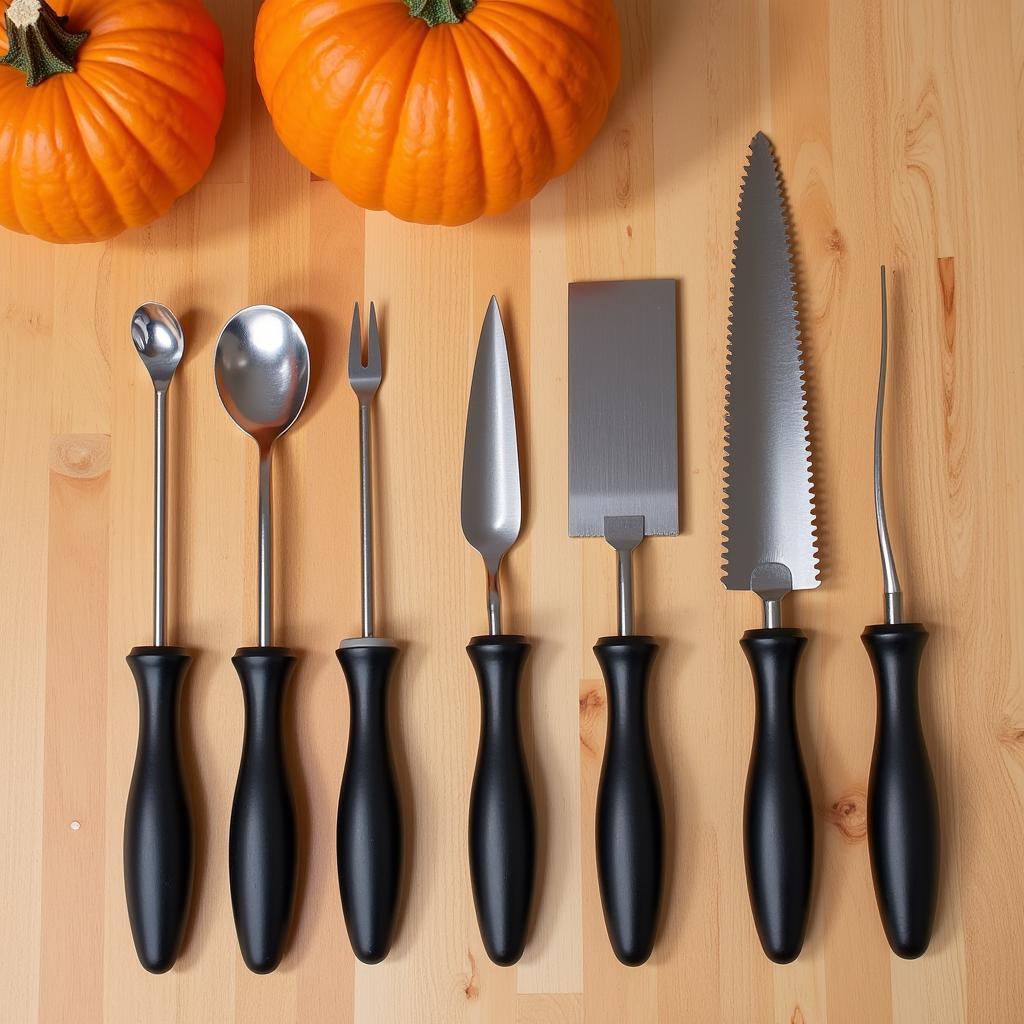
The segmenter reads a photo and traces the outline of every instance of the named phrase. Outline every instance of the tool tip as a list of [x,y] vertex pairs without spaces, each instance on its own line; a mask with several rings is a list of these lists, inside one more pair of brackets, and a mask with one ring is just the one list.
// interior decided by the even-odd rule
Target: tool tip
[[485,322],[490,323],[497,323],[497,325],[502,326],[502,319],[500,307],[497,297],[492,295],[488,305],[485,318]]

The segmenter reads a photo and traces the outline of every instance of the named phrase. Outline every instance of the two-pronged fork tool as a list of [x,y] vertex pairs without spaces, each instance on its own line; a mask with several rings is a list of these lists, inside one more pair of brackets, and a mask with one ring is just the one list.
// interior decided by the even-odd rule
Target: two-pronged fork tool
[[389,741],[387,691],[390,674],[398,653],[398,644],[375,635],[372,442],[372,407],[382,379],[381,347],[375,308],[371,303],[365,359],[363,353],[360,311],[357,303],[352,320],[349,355],[349,381],[359,402],[362,618],[362,636],[343,641],[336,652],[347,682],[350,704],[349,741],[340,794],[337,824],[337,864],[342,905],[350,942],[358,958],[365,963],[379,963],[389,952],[395,929],[401,874],[402,846],[401,814]]

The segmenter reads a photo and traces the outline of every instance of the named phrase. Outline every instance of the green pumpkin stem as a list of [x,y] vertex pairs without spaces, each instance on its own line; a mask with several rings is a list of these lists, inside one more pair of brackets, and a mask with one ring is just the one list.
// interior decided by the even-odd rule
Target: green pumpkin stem
[[432,28],[442,24],[459,24],[476,5],[477,0],[405,0],[411,16],[421,18]]
[[77,52],[88,36],[88,32],[74,33],[66,30],[68,16],[60,16],[43,0],[13,0],[5,13],[4,19],[9,45],[7,54],[0,60],[0,64],[16,68],[25,74],[27,86],[34,87],[54,75],[74,71]]

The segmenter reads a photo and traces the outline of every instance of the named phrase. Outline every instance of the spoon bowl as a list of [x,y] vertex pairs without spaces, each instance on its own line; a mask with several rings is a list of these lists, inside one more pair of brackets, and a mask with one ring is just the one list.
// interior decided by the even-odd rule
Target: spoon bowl
[[218,391],[225,409],[239,427],[256,440],[261,450],[265,450],[294,423],[303,408],[309,385],[309,349],[301,330],[289,315],[274,307],[262,305],[244,309],[231,318],[221,332],[215,355],[215,375]]
[[310,369],[308,346],[297,324],[288,314],[272,306],[251,306],[234,315],[222,329],[215,354],[215,379],[223,405],[236,424],[257,442],[259,449],[259,521],[258,526],[259,646],[271,646],[272,590],[272,550],[271,453],[274,442],[296,421],[303,407],[308,390]]
[[158,390],[166,390],[184,352],[184,334],[179,322],[170,309],[160,303],[150,302],[139,307],[133,315],[131,323],[131,338],[152,379],[154,386]]

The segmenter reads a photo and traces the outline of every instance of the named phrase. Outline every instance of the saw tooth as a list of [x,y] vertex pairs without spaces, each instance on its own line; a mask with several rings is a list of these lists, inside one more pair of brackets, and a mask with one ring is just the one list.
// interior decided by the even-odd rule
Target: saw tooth
[[749,589],[749,572],[763,561],[782,561],[790,567],[796,589],[817,586],[819,578],[816,511],[796,284],[790,238],[788,212],[780,170],[769,140],[759,132],[750,143],[743,171],[731,262],[725,384],[725,442],[723,454],[722,582],[732,589]]

